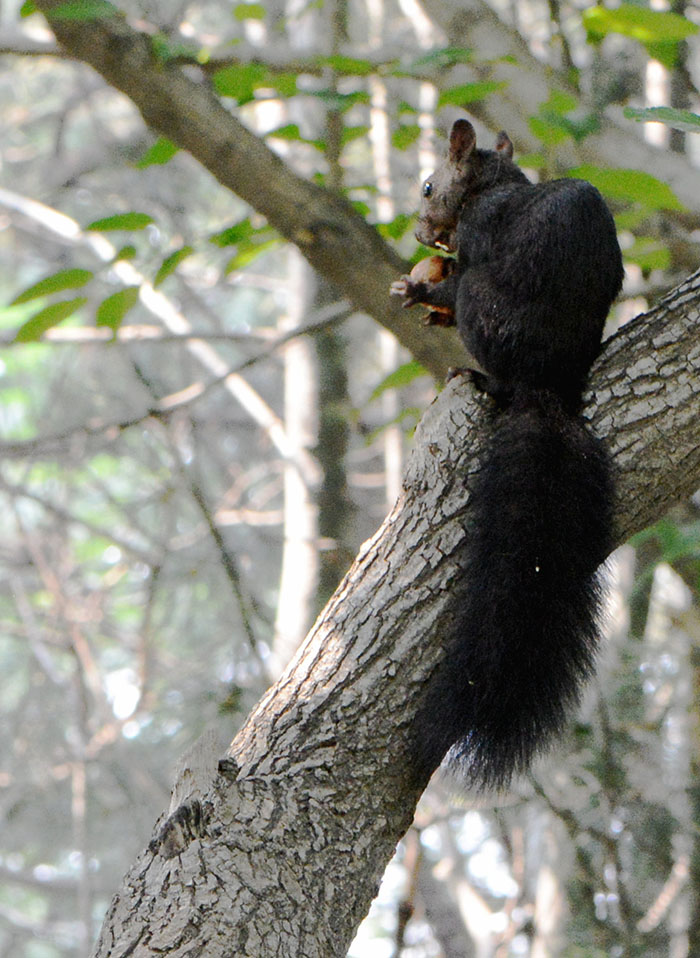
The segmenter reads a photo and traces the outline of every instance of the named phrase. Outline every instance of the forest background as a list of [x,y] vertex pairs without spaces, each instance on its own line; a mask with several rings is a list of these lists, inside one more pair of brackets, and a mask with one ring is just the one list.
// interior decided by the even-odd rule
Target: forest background
[[[365,540],[374,534],[399,494],[414,427],[463,353],[452,332],[428,328],[388,296],[388,285],[419,252],[411,235],[421,178],[433,167],[452,119],[468,110],[484,146],[504,127],[532,178],[579,174],[599,186],[615,214],[626,266],[625,289],[610,318],[608,336],[657,303],[698,267],[700,232],[699,6],[685,2],[602,4],[500,0],[280,2],[122,2],[121,36],[146,38],[164,88],[132,91],[92,38],[94,24],[112,23],[114,8],[102,2],[64,3],[51,32],[41,12],[57,4],[8,1],[0,7],[2,145],[0,203],[1,360],[0,549],[0,955],[42,958],[89,955],[111,897],[168,802],[177,758],[207,729],[216,731],[223,751],[267,686],[279,675]],[[353,956],[700,955],[700,791],[698,787],[700,499],[685,498],[614,555],[608,632],[597,680],[565,742],[505,796],[474,798],[439,780],[428,789],[349,952]],[[181,97],[175,76],[207,91],[243,125],[233,141]]]

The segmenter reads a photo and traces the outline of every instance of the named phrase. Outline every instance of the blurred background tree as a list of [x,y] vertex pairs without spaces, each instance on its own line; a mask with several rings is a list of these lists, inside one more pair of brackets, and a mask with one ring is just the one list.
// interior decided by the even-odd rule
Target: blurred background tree
[[[131,101],[59,45],[31,1],[8,0],[0,9],[2,143],[0,205],[1,359],[0,720],[4,745],[0,774],[0,954],[33,958],[86,955],[117,883],[166,803],[175,760],[206,727],[230,741],[252,704],[286,663],[364,539],[375,530],[400,489],[403,453],[456,342],[435,329],[421,334],[437,358],[409,353],[406,318],[387,297],[361,312],[353,298],[360,276],[311,270],[274,214],[273,182],[259,181],[260,204],[243,202],[188,153],[147,127]],[[478,122],[482,140],[506,126],[524,168],[541,180],[573,171],[598,185],[615,212],[626,263],[626,288],[610,319],[610,332],[655,301],[698,265],[699,224],[698,8],[683,2],[600,4],[413,0],[239,3],[135,1],[118,4],[131,28],[147,36],[160,57],[207,87],[301,179],[347,197],[399,257],[418,256],[412,230],[420,179],[432,168],[443,131],[463,108]],[[691,500],[618,552],[610,564],[614,588],[601,671],[568,741],[506,796],[473,802],[443,783],[429,789],[350,953],[355,957],[700,955],[700,787],[698,783],[699,501]],[[86,23],[105,12],[102,3],[64,4],[65,18]]]

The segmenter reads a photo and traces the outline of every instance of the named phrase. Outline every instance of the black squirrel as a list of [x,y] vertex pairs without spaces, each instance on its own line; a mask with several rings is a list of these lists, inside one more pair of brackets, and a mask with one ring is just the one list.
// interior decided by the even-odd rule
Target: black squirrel
[[463,581],[455,598],[456,627],[439,673],[428,691],[415,728],[421,770],[432,772],[448,751],[476,787],[503,787],[561,732],[593,668],[599,633],[603,590],[599,568],[611,550],[614,496],[611,462],[603,444],[588,431],[579,409],[590,366],[599,352],[604,323],[611,304],[621,289],[624,271],[613,218],[599,192],[588,182],[569,178],[533,185],[512,159],[513,146],[506,133],[499,133],[493,150],[478,149],[472,123],[458,119],[451,129],[447,159],[424,183],[416,238],[425,245],[457,254],[455,267],[437,284],[405,276],[391,285],[407,306],[419,303],[440,312],[440,323],[451,313],[467,348],[481,368],[472,381],[495,400],[493,418],[471,491]]

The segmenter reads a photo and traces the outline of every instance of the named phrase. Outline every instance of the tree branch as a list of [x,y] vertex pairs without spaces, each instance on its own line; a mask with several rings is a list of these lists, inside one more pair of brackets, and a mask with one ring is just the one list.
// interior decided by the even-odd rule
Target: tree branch
[[111,4],[103,4],[107,15],[91,20],[63,19],[54,13],[64,0],[41,0],[36,6],[45,14],[59,42],[72,56],[91,65],[107,82],[130,97],[149,126],[189,152],[219,181],[261,213],[285,238],[296,244],[312,266],[334,284],[353,305],[389,327],[419,362],[442,378],[449,366],[463,362],[465,352],[456,335],[443,338],[424,336],[419,323],[388,294],[389,285],[405,268],[405,264],[345,198],[297,175],[258,137],[245,127],[216,97],[205,77],[198,83],[187,70],[157,57],[150,37],[133,29]]
[[[491,414],[488,401],[474,395],[466,381],[453,380],[422,418],[399,502],[372,540],[368,542],[284,675],[261,701],[235,740],[203,802],[177,810],[134,864],[105,921],[97,956],[177,954],[196,947],[211,957],[233,953],[261,958],[282,953],[318,958],[344,954],[425,785],[413,772],[409,732],[423,692],[442,655],[441,637],[451,629],[450,584],[461,575],[469,481],[478,465],[479,443]],[[638,531],[698,486],[700,471],[700,271],[650,312],[627,325],[611,340],[595,368],[587,413],[596,431],[607,438],[619,475],[618,542]]]
[[[451,592],[463,569],[468,489],[491,412],[488,401],[474,396],[467,382],[453,381],[423,417],[398,503],[376,535],[367,544],[285,673],[252,713],[206,794],[174,810],[132,867],[107,916],[96,954],[104,957],[206,953],[209,958],[233,954],[261,958],[283,953],[319,958],[344,954],[426,782],[414,773],[409,734],[426,686],[443,655],[441,637],[452,630]],[[298,177],[216,100],[208,85],[156,57],[148,37],[136,32],[106,3],[107,16],[93,21],[65,21],[51,15],[62,0],[37,0],[66,50],[87,62],[135,102],[147,123],[193,154],[222,183],[255,207],[357,306],[391,327],[419,360],[436,373],[461,358],[455,340],[424,332],[385,295],[388,285],[402,269],[401,261],[345,200]],[[700,472],[700,274],[696,274],[650,313],[625,327],[611,342],[594,370],[595,396],[587,410],[595,429],[607,438],[619,472],[618,541],[640,529],[697,486]],[[670,183],[690,208],[700,209],[697,190],[673,169]],[[643,156],[643,144],[633,138],[636,165]],[[515,100],[504,104],[517,120]],[[532,110],[521,109],[520,126]]]
[[[38,202],[0,188],[0,204],[38,219],[44,228],[74,242],[81,242],[91,250],[100,260],[111,264],[111,269],[125,286],[138,287],[140,301],[170,332],[182,336],[186,350],[214,377],[215,384],[221,383],[257,424],[264,430],[285,460],[293,463],[306,483],[313,486],[318,482],[319,470],[314,458],[302,450],[293,450],[280,420],[269,406],[244,378],[234,371],[209,343],[192,335],[192,329],[188,319],[163,292],[157,289],[126,260],[116,260],[117,249],[103,234],[83,231],[75,220]],[[208,388],[202,384],[199,390],[187,390],[188,399],[201,395]],[[153,415],[166,410],[165,403],[160,410],[152,410]],[[243,369],[252,364],[252,360],[240,364]],[[178,398],[168,408],[178,403]]]
[[[346,199],[295,174],[263,141],[244,126],[213,93],[208,79],[200,70],[198,79],[193,79],[193,68],[157,58],[150,36],[133,29],[111,3],[103,3],[106,15],[92,20],[61,19],[55,15],[63,0],[36,0],[59,41],[70,55],[91,65],[105,80],[132,100],[149,126],[192,154],[221,183],[254,207],[286,238],[297,245],[308,261],[354,305],[390,329],[413,356],[438,378],[443,378],[449,366],[465,365],[466,353],[455,331],[426,334],[416,319],[386,292],[390,284],[405,268],[405,263]],[[548,70],[531,55],[524,44],[481,0],[460,0],[460,5],[438,7],[425,0],[425,6],[456,43],[467,40],[485,62],[492,56],[497,62],[471,70],[475,80],[487,69],[489,78],[509,81],[504,94],[494,94],[472,111],[495,127],[507,126],[518,142],[535,149],[526,120],[547,97]],[[600,133],[586,138],[582,144],[563,144],[560,160],[566,166],[586,161],[644,168],[668,182],[691,211],[700,212],[697,173],[683,157],[654,149],[638,137],[634,126],[605,119]],[[493,33],[504,47],[494,51]],[[509,51],[518,63],[502,62]]]

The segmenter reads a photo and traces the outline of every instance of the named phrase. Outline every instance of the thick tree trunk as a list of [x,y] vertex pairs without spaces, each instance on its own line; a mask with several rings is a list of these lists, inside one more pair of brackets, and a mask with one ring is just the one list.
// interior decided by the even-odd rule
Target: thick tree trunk
[[[410,724],[441,655],[441,636],[450,632],[450,585],[459,574],[463,558],[469,478],[478,465],[479,442],[491,414],[488,401],[475,396],[468,383],[454,379],[427,412],[419,428],[400,499],[377,534],[366,545],[284,675],[254,710],[208,789],[183,804],[167,819],[130,871],[107,916],[96,956],[184,955],[327,958],[342,956],[370,903],[396,843],[411,822],[414,806],[426,783],[412,772]],[[611,341],[593,372],[595,395],[587,410],[595,430],[607,438],[619,472],[618,542],[637,532],[700,483],[700,273],[696,273],[653,311],[629,324]]]

